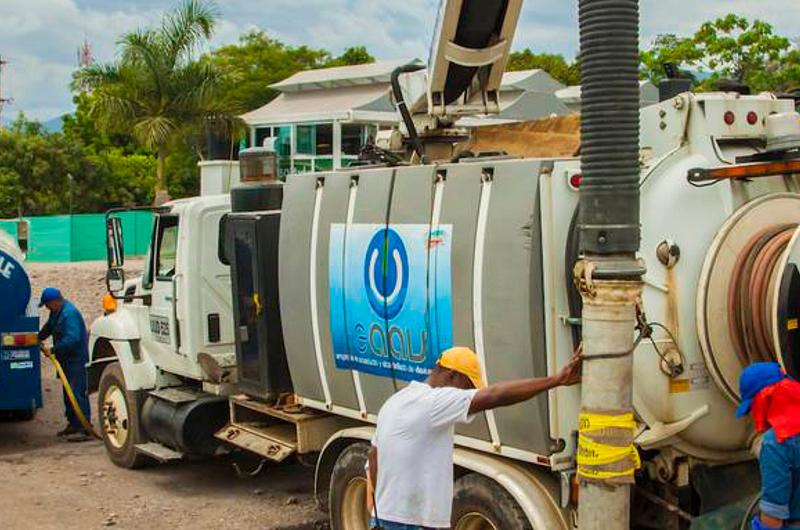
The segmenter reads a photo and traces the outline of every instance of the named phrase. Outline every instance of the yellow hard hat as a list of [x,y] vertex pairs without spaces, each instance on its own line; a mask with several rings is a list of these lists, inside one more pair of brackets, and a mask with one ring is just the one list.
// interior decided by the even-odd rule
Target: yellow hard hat
[[438,366],[460,373],[468,377],[476,388],[481,389],[485,387],[481,374],[479,360],[477,354],[469,348],[465,347],[454,347],[443,352],[437,363]]

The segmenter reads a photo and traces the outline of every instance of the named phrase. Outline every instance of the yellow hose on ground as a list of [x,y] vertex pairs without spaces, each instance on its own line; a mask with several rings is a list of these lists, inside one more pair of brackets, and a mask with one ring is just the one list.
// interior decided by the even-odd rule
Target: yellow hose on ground
[[48,347],[41,347],[42,352],[53,364],[56,369],[58,376],[62,383],[72,408],[86,432],[97,439],[103,439],[88,420],[77,402],[74,392],[66,376],[61,365]]

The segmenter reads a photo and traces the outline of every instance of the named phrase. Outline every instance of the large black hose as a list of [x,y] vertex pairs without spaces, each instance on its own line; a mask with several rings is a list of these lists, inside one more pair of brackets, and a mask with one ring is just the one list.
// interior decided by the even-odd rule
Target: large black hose
[[639,0],[579,0],[580,56],[582,87],[581,122],[581,154],[583,173],[581,185],[580,210],[581,249],[585,254],[634,256],[638,250],[640,242],[639,207],[639,82],[638,78],[639,56]]
[[411,64],[398,67],[391,73],[391,86],[397,109],[408,132],[410,141],[420,160],[423,164],[427,164],[427,158],[425,152],[424,146],[420,139],[403,94],[399,82],[399,76],[404,73],[412,73],[425,68],[424,66]]

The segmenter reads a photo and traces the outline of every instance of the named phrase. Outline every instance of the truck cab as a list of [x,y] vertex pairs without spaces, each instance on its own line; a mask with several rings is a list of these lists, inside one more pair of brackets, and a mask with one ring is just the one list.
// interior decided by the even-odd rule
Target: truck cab
[[[90,328],[90,362],[88,367],[91,392],[97,391],[104,439],[112,461],[124,467],[136,467],[151,459],[164,460],[181,457],[181,453],[168,450],[161,444],[148,443],[154,433],[191,453],[213,455],[217,445],[209,440],[226,418],[224,389],[232,381],[236,359],[233,331],[231,275],[222,250],[219,234],[224,233],[225,216],[230,210],[230,196],[219,194],[174,201],[153,210],[152,240],[140,275],[133,279],[125,280],[124,234],[121,221],[112,210],[107,216],[107,243],[109,251],[105,315],[97,319]],[[205,416],[200,426],[206,436],[187,432],[187,418],[194,414]]]
[[[223,369],[235,366],[230,270],[218,245],[208,245],[208,241],[218,241],[224,215],[230,211],[230,200],[227,194],[174,201],[154,211],[152,238],[140,277],[124,282],[124,289],[117,293],[116,309],[95,321],[90,331],[91,371],[98,376],[104,365],[114,358],[129,369],[138,364],[148,369],[131,370],[132,378],[127,383],[130,390],[150,389],[170,383],[163,378],[182,378],[200,383],[208,379],[201,366],[211,361]],[[124,259],[115,270],[119,283],[124,276]],[[205,363],[199,362],[198,356],[206,357]]]

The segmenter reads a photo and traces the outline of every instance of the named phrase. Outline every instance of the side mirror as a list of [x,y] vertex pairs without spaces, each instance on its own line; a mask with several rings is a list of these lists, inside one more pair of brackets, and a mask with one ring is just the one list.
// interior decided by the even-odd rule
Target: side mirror
[[112,267],[107,270],[106,275],[106,286],[109,293],[116,293],[124,290],[125,286],[125,274],[123,269],[119,267]]
[[107,217],[106,222],[106,234],[107,260],[109,269],[116,268],[121,268],[124,264],[124,249],[122,223],[120,217]]

